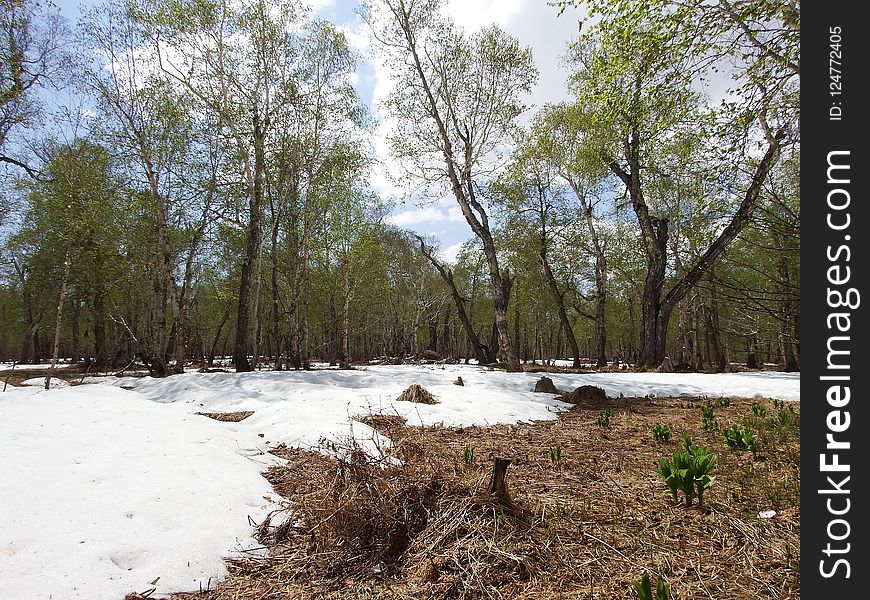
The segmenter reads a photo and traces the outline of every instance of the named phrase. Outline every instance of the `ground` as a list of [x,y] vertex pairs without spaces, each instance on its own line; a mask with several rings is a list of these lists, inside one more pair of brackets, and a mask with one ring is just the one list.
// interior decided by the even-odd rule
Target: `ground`
[[[91,384],[50,391],[10,387],[0,398],[4,419],[0,452],[18,467],[0,472],[5,507],[0,574],[22,597],[119,598],[129,592],[157,595],[203,589],[210,598],[325,597],[501,597],[632,598],[631,583],[645,570],[668,581],[674,598],[798,598],[799,582],[799,376],[792,374],[673,375],[628,373],[550,375],[560,390],[599,383],[612,399],[605,405],[569,406],[550,394],[531,393],[539,373],[510,374],[460,366],[420,366],[306,373],[189,374],[167,378],[95,378]],[[704,507],[676,504],[655,472],[659,460],[680,450],[683,433],[717,454],[716,482],[705,496]],[[506,478],[511,504],[499,506],[486,493],[493,457],[511,459]],[[760,440],[756,453],[729,449],[721,433],[734,422],[753,426]],[[433,393],[437,405],[394,401],[413,382]],[[44,571],[53,551],[69,557],[66,578]],[[74,455],[106,475],[100,485],[75,470]],[[716,427],[703,430],[700,408],[708,399],[716,415]],[[655,442],[650,429],[659,421],[670,426],[670,441]],[[72,528],[91,536],[88,553],[65,533]],[[204,567],[194,573],[184,558],[199,549]],[[171,487],[173,498],[158,509],[152,499]],[[201,530],[216,534],[206,549],[200,541]],[[231,557],[228,570],[208,561]],[[608,427],[598,424],[607,408],[611,410]],[[249,538],[255,523],[261,543]],[[720,398],[760,394],[752,399]],[[51,478],[41,476],[55,462]],[[459,374],[466,385],[452,385]]]

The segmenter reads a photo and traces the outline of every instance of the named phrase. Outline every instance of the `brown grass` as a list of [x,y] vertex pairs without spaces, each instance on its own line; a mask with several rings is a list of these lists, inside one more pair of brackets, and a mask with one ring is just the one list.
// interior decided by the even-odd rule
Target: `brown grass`
[[236,412],[198,412],[194,414],[205,416],[215,420],[226,422],[238,422],[243,420],[254,414],[254,411],[240,411]]
[[[770,421],[751,417],[751,402],[764,402],[771,416],[777,416],[771,401],[739,400],[714,408],[720,430],[735,422],[755,424],[761,441],[757,457],[728,449],[720,432],[702,430],[698,399],[623,399],[615,400],[609,428],[596,426],[599,408],[578,407],[552,421],[481,428],[411,428],[392,417],[371,416],[366,421],[394,439],[394,455],[405,462],[399,467],[369,460],[358,449],[342,462],[311,451],[282,448],[275,452],[287,459],[287,466],[271,468],[266,476],[286,499],[288,510],[276,512],[258,531],[271,556],[230,560],[231,577],[202,596],[212,600],[286,598],[513,598],[632,599],[631,582],[646,570],[669,581],[672,599],[799,599],[799,432],[796,427],[776,429]],[[658,461],[680,449],[682,433],[718,454],[717,482],[705,495],[705,508],[687,508],[673,501],[654,472]],[[486,488],[495,455],[512,459],[506,480],[516,511],[506,511],[486,495]],[[657,421],[671,426],[669,442],[654,442],[650,430]],[[759,519],[757,513],[768,508],[778,511],[772,519]]]
[[397,401],[405,401],[424,404],[438,404],[439,402],[430,392],[418,384],[412,384],[398,396]]

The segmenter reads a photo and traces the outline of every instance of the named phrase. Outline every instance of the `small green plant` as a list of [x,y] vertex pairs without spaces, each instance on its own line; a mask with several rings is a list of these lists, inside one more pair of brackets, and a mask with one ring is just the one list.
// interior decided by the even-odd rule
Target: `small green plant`
[[800,415],[795,411],[793,406],[788,406],[788,409],[780,409],[775,418],[770,419],[771,425],[777,429],[780,439],[785,440],[795,432],[799,431],[800,427]]
[[670,428],[666,425],[658,421],[652,429],[652,434],[655,441],[664,442],[668,441],[670,437]]
[[469,465],[474,463],[474,452],[473,448],[469,443],[464,447],[463,458],[464,462]]
[[599,427],[606,428],[610,426],[610,418],[612,415],[612,411],[610,408],[606,408],[600,413],[596,422]]
[[548,449],[548,454],[551,461],[554,466],[560,461],[561,457],[561,445],[557,445]]
[[705,404],[701,407],[702,423],[702,428],[706,430],[716,429],[716,421],[714,413],[714,409],[711,401],[708,399]]
[[785,401],[780,399],[775,399],[773,400],[774,408],[779,411],[786,409],[785,408]]
[[715,404],[719,407],[729,407],[731,404],[731,398],[724,397],[722,398],[718,398]]
[[725,430],[724,434],[725,440],[730,448],[740,450],[749,450],[755,455],[757,448],[757,438],[755,433],[751,427],[746,427],[735,424]]
[[690,434],[686,433],[681,436],[681,442],[683,446],[687,451],[690,446],[692,446],[693,440]]
[[661,576],[657,579],[655,595],[653,596],[650,579],[648,572],[645,570],[642,575],[640,580],[633,581],[633,586],[638,596],[639,600],[669,600],[669,586]]
[[787,428],[791,426],[799,424],[799,416],[795,412],[793,406],[789,406],[788,410],[782,409],[778,410],[776,421],[779,428]]
[[684,437],[684,450],[675,453],[671,461],[661,458],[657,474],[662,477],[676,502],[678,498],[678,492],[682,492],[685,497],[685,506],[691,506],[693,498],[697,497],[699,506],[703,506],[703,493],[715,483],[715,476],[708,475],[718,460],[716,455],[709,452],[706,447],[691,445],[691,438],[686,442]]
[[751,410],[754,415],[760,418],[765,417],[767,413],[767,409],[763,404],[757,403],[753,403],[751,406]]

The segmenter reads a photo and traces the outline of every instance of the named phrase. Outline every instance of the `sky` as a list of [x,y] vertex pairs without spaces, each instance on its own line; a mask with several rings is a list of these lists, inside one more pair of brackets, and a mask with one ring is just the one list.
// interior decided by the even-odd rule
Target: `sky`
[[[389,155],[386,139],[390,126],[379,104],[389,91],[389,74],[371,58],[370,49],[371,42],[367,28],[356,13],[357,0],[308,0],[316,15],[331,22],[345,31],[351,46],[360,56],[354,83],[361,98],[370,108],[378,124],[374,141],[376,164],[372,172],[371,185],[382,197],[395,200],[396,204],[388,220],[395,225],[418,232],[422,235],[436,237],[444,259],[453,260],[462,243],[473,237],[455,200],[449,196],[421,203],[406,199],[407,191],[396,186],[392,177],[400,172]],[[522,118],[527,122],[535,110],[547,103],[569,100],[566,84],[567,72],[562,65],[568,44],[577,38],[579,11],[569,9],[559,17],[557,8],[548,5],[548,0],[449,0],[446,4],[446,13],[470,33],[494,22],[519,40],[521,44],[531,48],[539,74],[538,84],[531,96],[523,99],[530,108]],[[81,8],[99,4],[94,0],[59,0],[57,4],[64,15],[73,23],[79,17]]]

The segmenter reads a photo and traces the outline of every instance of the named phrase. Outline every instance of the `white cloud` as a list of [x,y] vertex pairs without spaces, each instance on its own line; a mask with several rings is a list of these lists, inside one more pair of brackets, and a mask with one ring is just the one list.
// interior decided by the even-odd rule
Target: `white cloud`
[[462,247],[465,242],[461,242],[449,246],[443,250],[439,252],[440,256],[447,262],[451,263],[455,263],[457,259],[458,254]]
[[447,220],[451,222],[465,223],[465,218],[459,206],[454,206],[449,208],[447,212]]
[[445,12],[459,25],[470,31],[477,30],[494,22],[502,26],[514,15],[519,11],[523,0],[452,0],[445,7]]
[[437,222],[443,222],[449,220],[444,211],[434,206],[427,206],[425,207],[402,211],[387,217],[385,221],[400,227],[417,224],[427,224]]

